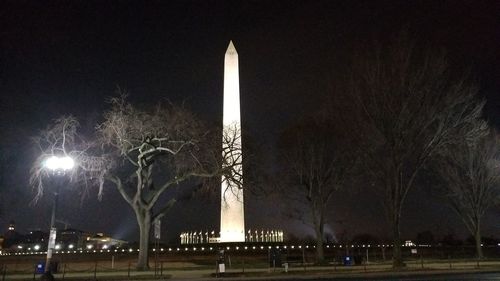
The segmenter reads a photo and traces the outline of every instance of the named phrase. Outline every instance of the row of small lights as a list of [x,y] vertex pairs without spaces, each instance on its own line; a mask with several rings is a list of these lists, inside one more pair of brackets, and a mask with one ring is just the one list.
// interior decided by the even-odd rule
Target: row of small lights
[[[40,245],[36,245],[32,248],[36,251],[38,251],[41,247]],[[58,245],[55,245],[55,250],[60,250],[62,246],[60,244],[56,244]],[[87,250],[91,250],[93,247],[93,245],[91,244],[87,244],[89,245],[86,245]],[[70,250],[74,248],[74,246],[75,245],[72,244],[68,245],[68,249],[70,249]],[[103,249],[105,250],[108,249],[108,245],[103,245]],[[23,247],[22,245],[18,245],[17,248],[21,250]],[[31,250],[31,248],[28,248],[28,250]]]
[[[54,252],[57,254],[88,253],[96,253],[127,252],[139,252],[139,248],[135,250],[131,248],[127,250],[126,249],[116,250],[88,250],[58,251]],[[182,249],[180,248],[170,248],[166,249],[164,248],[160,248],[161,253],[162,252],[166,251],[170,252],[174,251],[179,252],[183,250],[186,252],[191,250],[196,251],[200,250],[204,251],[208,249],[204,247],[197,248],[197,247],[190,248],[186,247]],[[10,253],[3,253],[0,251],[0,255],[23,255],[42,254],[46,254],[47,252],[38,251]],[[240,248],[246,250],[250,249],[254,250],[258,249],[263,250],[267,247],[262,246],[258,247],[254,246],[251,247],[247,246],[241,247],[237,246],[233,248],[236,250],[240,250]],[[293,249],[297,248],[302,250],[303,246],[301,245],[297,246],[291,245],[293,246],[282,246],[283,250],[288,248]],[[372,245],[350,245],[352,249],[353,248],[370,248]],[[316,246],[311,246],[307,245],[303,248],[307,249],[312,248],[316,248]],[[377,247],[392,247],[392,245],[377,245]],[[331,246],[326,244],[326,248],[336,248],[336,245]],[[213,252],[214,248],[213,247],[209,247],[208,250]],[[343,245],[338,245],[338,248],[343,248]],[[225,250],[229,250],[232,248],[228,246]],[[267,249],[272,249],[272,246],[268,246]],[[280,246],[275,246],[276,249],[280,249]],[[156,248],[151,251],[155,252]],[[349,245],[345,246],[349,249]]]
[[[56,251],[55,254],[89,253],[95,253],[128,252],[139,252],[139,248],[135,250],[130,248],[128,250],[124,249],[118,250],[117,249],[113,250],[80,250]],[[197,248],[197,247],[190,248],[186,247],[182,249],[180,248],[160,248],[161,253],[162,252],[166,251],[170,252],[174,251],[179,252],[183,250],[186,252],[191,250],[196,251],[200,250],[204,251],[208,249],[204,247]],[[16,255],[20,255],[47,254],[47,252],[38,251],[9,253],[6,253],[0,250],[0,255],[5,256]],[[307,245],[303,248],[302,245],[297,246],[291,245],[293,246],[282,246],[283,250],[288,248],[293,249],[300,249],[304,248],[307,249],[312,248],[316,248],[316,246],[311,246]],[[368,245],[364,244],[365,245],[346,245],[345,248],[370,248],[373,246],[369,244]],[[343,248],[343,245],[334,245],[330,247],[330,245],[326,245],[326,248]],[[375,247],[392,247],[392,244],[379,244]],[[259,247],[253,246],[250,248],[254,250],[258,249],[263,250],[267,247],[261,246]],[[244,245],[243,249],[247,251],[250,247]],[[419,247],[430,247],[430,245],[419,245]],[[213,247],[209,247],[208,250],[213,252],[214,248]],[[239,245],[233,248],[236,250],[240,250]],[[416,246],[402,245],[402,247],[414,247]],[[230,250],[232,248],[227,245],[226,250]],[[267,249],[272,249],[272,246],[268,246]],[[275,246],[276,249],[280,249],[280,246]],[[496,245],[500,248],[500,242]],[[153,248],[152,251],[154,252],[157,250]]]

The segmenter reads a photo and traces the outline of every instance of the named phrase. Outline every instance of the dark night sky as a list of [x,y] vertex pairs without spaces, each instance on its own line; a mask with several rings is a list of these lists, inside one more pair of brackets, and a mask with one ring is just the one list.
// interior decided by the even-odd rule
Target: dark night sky
[[[52,119],[64,114],[74,114],[91,125],[105,106],[105,98],[113,95],[117,85],[127,89],[136,102],[154,102],[162,98],[177,102],[185,101],[199,116],[212,122],[221,122],[222,110],[223,58],[229,39],[233,40],[239,53],[243,127],[271,148],[280,130],[295,118],[316,109],[324,96],[330,95],[328,75],[344,66],[333,63],[351,50],[355,50],[375,38],[389,39],[406,26],[415,39],[447,50],[453,67],[459,68],[469,65],[481,83],[481,93],[487,100],[485,115],[496,127],[500,126],[499,66],[498,61],[500,27],[498,23],[499,8],[498,1],[210,1],[193,1],[3,1],[0,5],[0,125],[1,172],[0,183],[0,228],[4,228],[10,219],[16,220],[20,232],[32,228],[47,228],[50,210],[50,198],[44,198],[35,206],[28,205],[34,196],[28,184],[28,170],[35,153],[29,140]],[[102,231],[127,239],[135,239],[137,232],[133,213],[113,189],[107,190],[102,201],[98,202],[93,194],[81,204],[74,190],[69,189],[62,194],[61,217],[73,227],[93,231]],[[342,225],[332,223],[329,229],[351,233],[369,232],[383,236],[386,230],[379,207],[366,190],[337,197],[332,212],[332,221],[343,221]],[[452,231],[462,235],[464,231],[457,218],[437,200],[426,200],[429,191],[413,190],[415,196],[410,196],[404,211],[403,235],[412,238],[415,232],[429,229],[441,233]],[[208,199],[197,199],[176,207],[163,224],[169,238],[175,236],[189,224],[195,229],[218,225],[217,203]],[[279,227],[304,235],[311,232],[299,223],[283,226],[281,217],[270,207],[272,200],[249,198],[246,207],[248,226]],[[486,234],[497,234],[500,227],[493,219],[500,214],[499,210],[493,210],[484,226]],[[200,209],[208,210],[200,216]]]

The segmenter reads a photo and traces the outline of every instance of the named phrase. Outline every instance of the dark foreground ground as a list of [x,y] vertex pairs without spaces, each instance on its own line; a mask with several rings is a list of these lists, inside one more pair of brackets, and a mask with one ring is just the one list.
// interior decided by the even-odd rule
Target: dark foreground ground
[[[222,275],[216,275],[216,262],[217,256],[212,252],[195,251],[166,252],[151,256],[150,262],[151,270],[147,271],[134,271],[137,254],[133,252],[123,253],[69,253],[55,255],[54,260],[58,261],[58,271],[55,275],[56,280],[209,280],[500,280],[500,259],[492,258],[479,261],[466,257],[459,257],[453,258],[449,255],[425,258],[421,255],[406,258],[406,267],[403,271],[395,272],[391,269],[391,264],[390,260],[377,259],[371,256],[367,263],[365,259],[361,264],[349,266],[343,266],[339,260],[331,259],[329,264],[325,266],[313,266],[311,256],[290,255],[286,256],[288,263],[288,270],[283,266],[274,267],[269,262],[269,253],[265,251],[248,251],[230,252],[226,257],[226,273]],[[0,256],[0,281],[11,280],[40,280],[41,275],[36,270],[36,264],[42,262],[46,257],[42,254],[36,255],[20,255]]]
[[[355,273],[349,276],[340,276],[333,274],[324,274],[318,275],[313,272],[308,274],[292,275],[287,275],[247,276],[203,277],[182,277],[177,275],[173,276],[166,276],[154,278],[142,276],[138,276],[130,278],[122,278],[114,276],[94,278],[76,277],[63,279],[66,280],[115,280],[136,280],[140,281],[177,280],[207,281],[228,280],[261,281],[262,280],[293,281],[301,281],[305,280],[316,281],[330,280],[339,281],[368,280],[390,281],[395,280],[411,280],[415,281],[438,280],[452,280],[456,281],[465,280],[500,280],[500,272],[464,272],[460,273],[454,272],[427,272],[421,271],[419,272],[404,273],[398,272],[362,273]],[[17,279],[20,280],[40,280],[40,278],[34,279]],[[54,280],[64,280],[59,277]]]

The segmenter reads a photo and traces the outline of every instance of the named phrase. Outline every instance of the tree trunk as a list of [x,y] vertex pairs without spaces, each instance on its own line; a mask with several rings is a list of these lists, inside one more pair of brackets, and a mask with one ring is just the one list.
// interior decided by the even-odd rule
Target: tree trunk
[[474,237],[475,238],[476,254],[478,259],[483,259],[483,254],[481,244],[481,235],[479,227],[475,232]]
[[392,228],[393,226],[393,268],[397,269],[398,268],[404,267],[405,265],[402,258],[401,244],[400,229],[400,208],[396,208],[398,209],[394,210]]
[[314,226],[316,237],[316,263],[319,264],[323,264],[325,260],[324,257],[323,239],[324,235],[324,222],[322,210],[319,210],[319,215],[314,218]]
[[151,215],[150,211],[144,209],[138,206],[139,207],[134,208],[140,232],[140,238],[138,259],[137,266],[137,270],[143,271],[149,269],[149,243],[151,224]]
[[325,261],[324,257],[323,238],[323,226],[318,226],[320,227],[316,227],[316,263],[319,264],[323,264]]

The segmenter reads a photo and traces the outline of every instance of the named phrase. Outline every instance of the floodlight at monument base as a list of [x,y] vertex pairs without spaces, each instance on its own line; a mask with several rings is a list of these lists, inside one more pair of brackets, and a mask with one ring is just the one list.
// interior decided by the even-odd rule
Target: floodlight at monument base
[[[240,243],[279,243],[284,242],[284,232],[279,229],[254,229],[249,229],[245,235],[244,233],[244,242]],[[190,232],[182,232],[179,237],[181,245],[213,244],[220,243],[233,243],[231,242],[222,242],[220,239],[220,232],[217,236],[214,231],[192,231]]]

